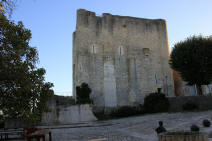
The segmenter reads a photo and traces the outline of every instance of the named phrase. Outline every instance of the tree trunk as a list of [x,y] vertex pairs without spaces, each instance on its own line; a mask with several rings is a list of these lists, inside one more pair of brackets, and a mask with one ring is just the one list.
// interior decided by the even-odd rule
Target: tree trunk
[[198,95],[203,95],[203,94],[201,86],[202,85],[196,84],[197,92]]

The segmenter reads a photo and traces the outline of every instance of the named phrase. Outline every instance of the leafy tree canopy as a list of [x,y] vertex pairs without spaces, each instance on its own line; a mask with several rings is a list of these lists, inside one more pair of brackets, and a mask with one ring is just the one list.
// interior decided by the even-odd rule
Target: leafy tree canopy
[[207,85],[211,83],[212,81],[212,39],[211,37],[193,36],[189,38],[188,38],[184,41],[182,41],[174,45],[174,47],[171,53],[170,60],[170,66],[180,74],[183,80],[187,82],[188,85],[192,85],[196,84],[198,89],[198,93],[202,95],[201,86],[202,85]]
[[53,89],[52,91],[53,83],[45,82],[44,77],[45,73],[45,69],[41,68],[37,68],[36,65],[38,62],[38,54],[36,48],[30,46],[29,42],[31,38],[31,31],[25,28],[22,22],[18,22],[17,26],[14,22],[9,21],[4,15],[0,14],[0,108],[3,112],[4,116],[14,118],[21,118],[26,120],[37,121],[39,120],[43,111],[47,110],[46,103],[49,97],[53,94]]
[[81,86],[77,86],[76,88],[76,92],[77,98],[76,96],[77,102],[77,104],[79,104],[92,103],[92,100],[90,98],[90,94],[92,90],[91,89],[88,85],[87,83],[82,83]]
[[0,13],[2,14],[6,14],[10,16],[12,15],[10,14],[12,14],[14,9],[15,9],[17,1],[18,0],[0,0]]

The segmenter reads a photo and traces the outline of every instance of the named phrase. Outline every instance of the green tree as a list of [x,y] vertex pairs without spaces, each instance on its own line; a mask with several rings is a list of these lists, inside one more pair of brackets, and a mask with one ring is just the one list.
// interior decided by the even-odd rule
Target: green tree
[[76,89],[76,93],[77,97],[76,98],[77,100],[77,104],[79,104],[92,103],[92,100],[90,98],[91,88],[89,87],[87,83],[82,83],[81,86],[77,86]]
[[14,9],[15,9],[17,1],[18,0],[0,0],[0,12],[1,14],[5,14],[5,13],[9,15],[10,17],[11,15],[12,14]]
[[22,23],[23,22],[18,22],[17,26],[14,22],[9,21],[4,15],[0,14],[0,108],[3,112],[4,116],[14,118],[21,118],[27,121],[38,121],[40,118],[43,111],[47,110],[46,102],[50,96],[54,93],[52,89],[53,83],[45,82],[44,77],[45,73],[45,69],[36,67],[38,60],[38,54],[36,48],[29,46],[29,42],[31,38],[31,34],[30,30],[26,29]]
[[174,45],[174,47],[171,53],[170,60],[170,64],[171,68],[177,71],[181,76],[183,80],[187,82],[188,85],[194,85],[194,83],[197,87],[198,95],[202,95],[202,92],[201,85],[207,85],[211,83],[212,81],[212,39],[211,37],[193,36],[189,38],[188,38],[184,41],[182,41]]

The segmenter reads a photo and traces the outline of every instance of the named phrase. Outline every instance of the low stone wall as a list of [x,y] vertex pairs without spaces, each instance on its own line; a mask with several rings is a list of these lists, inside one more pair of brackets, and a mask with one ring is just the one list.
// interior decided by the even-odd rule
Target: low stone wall
[[194,103],[200,108],[197,109],[202,110],[208,110],[212,109],[212,96],[180,96],[178,97],[170,97],[168,98],[170,103],[170,106],[169,111],[172,112],[183,111],[183,105],[189,102]]
[[58,124],[64,124],[77,123],[81,122],[94,121],[98,119],[94,116],[94,115],[92,111],[92,107],[88,104],[84,104],[82,105],[61,106],[56,106],[56,107],[51,109],[51,112],[44,113],[42,117],[42,124],[46,124],[49,125],[57,123]]

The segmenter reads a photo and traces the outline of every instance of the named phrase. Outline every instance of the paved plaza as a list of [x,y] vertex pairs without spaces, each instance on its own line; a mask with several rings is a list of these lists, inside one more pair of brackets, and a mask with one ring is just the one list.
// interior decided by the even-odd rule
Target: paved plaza
[[[212,116],[212,111],[205,111],[203,112],[196,112],[174,113],[164,113],[145,115],[126,118],[110,120],[101,121],[86,123],[82,123],[69,125],[55,126],[49,126],[52,132],[53,137],[53,141],[157,141],[157,135],[154,130],[158,125],[158,121],[163,120],[165,128],[169,131],[180,130],[190,130],[190,125],[195,124],[199,126],[201,131],[210,133],[212,130],[212,128],[203,128],[202,123],[203,119],[207,119],[211,120]],[[47,128],[46,126],[42,128]]]

